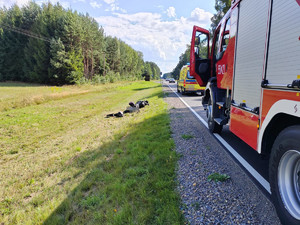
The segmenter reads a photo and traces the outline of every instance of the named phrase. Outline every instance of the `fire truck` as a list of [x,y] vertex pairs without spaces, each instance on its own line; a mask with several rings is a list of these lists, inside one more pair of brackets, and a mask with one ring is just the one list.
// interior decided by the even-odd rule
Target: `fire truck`
[[197,80],[200,86],[206,86],[202,100],[202,104],[206,112],[209,130],[213,133],[220,133],[224,125],[228,124],[231,132],[232,132],[259,153],[269,158],[269,180],[272,199],[281,222],[285,224],[300,224],[300,0],[233,0],[230,9],[222,19],[211,38],[208,30],[194,26],[191,43],[190,66],[190,72]]

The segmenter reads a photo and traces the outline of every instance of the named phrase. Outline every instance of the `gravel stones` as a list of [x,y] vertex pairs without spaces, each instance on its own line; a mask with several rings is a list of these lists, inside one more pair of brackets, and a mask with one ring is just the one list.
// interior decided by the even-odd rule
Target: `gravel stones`
[[[273,205],[269,200],[258,188],[248,176],[234,160],[229,155],[226,151],[209,132],[207,128],[191,113],[175,94],[165,85],[162,87],[166,93],[165,100],[168,104],[171,121],[172,136],[176,146],[177,153],[181,156],[178,162],[177,175],[177,189],[181,197],[181,209],[186,219],[187,223],[194,224],[280,224]],[[230,175],[230,178],[223,182],[208,181],[208,176],[213,173]],[[187,135],[193,138],[186,139],[182,136]]]

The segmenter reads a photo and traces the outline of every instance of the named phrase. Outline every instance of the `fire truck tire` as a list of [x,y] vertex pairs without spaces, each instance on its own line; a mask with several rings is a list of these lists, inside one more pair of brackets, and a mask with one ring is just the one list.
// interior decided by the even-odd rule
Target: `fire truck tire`
[[211,98],[210,98],[207,105],[207,109],[206,112],[208,120],[208,127],[210,132],[212,133],[216,133],[220,134],[222,130],[223,126],[218,124],[214,119],[213,113],[214,109],[215,111],[216,105],[213,105],[211,101]]
[[177,92],[180,93],[180,91],[178,85],[177,86]]
[[278,135],[273,145],[270,159],[269,168],[269,178],[272,195],[272,199],[274,203],[277,213],[283,225],[284,224],[292,225],[296,224],[300,224],[300,125],[295,125],[297,126],[292,126],[285,129]]
[[182,88],[181,90],[183,96],[184,94],[185,96],[186,92],[185,88]]

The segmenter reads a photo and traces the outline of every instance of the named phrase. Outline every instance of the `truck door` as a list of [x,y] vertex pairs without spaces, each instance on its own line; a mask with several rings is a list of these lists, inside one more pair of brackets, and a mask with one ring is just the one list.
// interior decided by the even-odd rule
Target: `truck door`
[[269,1],[254,0],[244,0],[239,3],[239,10],[237,34],[236,54],[235,58],[234,79],[233,87],[232,104],[230,116],[230,130],[253,148],[257,149],[257,140],[259,117],[261,98],[261,85],[264,68],[266,47],[268,23],[268,19]]
[[194,25],[191,43],[190,60],[190,72],[191,76],[195,77],[197,81],[200,86],[204,86],[207,84],[208,80],[210,77],[210,69],[209,48],[209,31],[205,29],[195,26]]
[[218,53],[216,56],[216,66],[217,84],[218,88],[223,89],[227,89],[231,90],[232,88],[233,72],[234,61],[235,47],[235,38],[237,19],[237,6],[232,12],[233,18],[230,17],[225,20],[224,21],[221,27],[221,37],[220,35],[221,40],[219,40],[220,45],[219,46]]

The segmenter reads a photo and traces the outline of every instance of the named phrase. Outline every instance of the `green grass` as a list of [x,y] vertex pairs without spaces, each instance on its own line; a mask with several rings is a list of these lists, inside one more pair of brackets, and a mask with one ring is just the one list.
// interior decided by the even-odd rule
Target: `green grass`
[[189,134],[183,134],[182,137],[183,139],[188,140],[194,138],[194,136]]
[[[163,94],[160,84],[149,82],[120,82],[122,83],[94,86],[82,86],[50,87],[17,83],[0,83],[0,181],[0,222],[7,224],[167,224],[182,224],[184,220],[179,208],[180,204],[179,197],[175,190],[175,168],[178,157],[173,149],[174,145],[171,137],[167,107],[162,98]],[[139,113],[126,115],[122,118],[104,118],[106,114],[124,110],[130,101],[135,101],[147,98],[151,106],[142,109]]]
[[230,176],[226,174],[214,173],[213,173],[209,175],[208,178],[209,181],[213,181],[218,182],[218,181],[223,182],[231,178],[230,177]]

